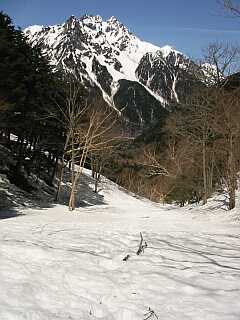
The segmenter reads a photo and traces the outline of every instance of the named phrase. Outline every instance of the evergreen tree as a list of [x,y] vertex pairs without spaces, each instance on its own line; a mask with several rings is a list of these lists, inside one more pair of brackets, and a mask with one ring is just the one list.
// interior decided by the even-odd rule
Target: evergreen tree
[[[61,102],[63,99],[60,94],[62,89],[61,84],[57,75],[53,73],[49,64],[41,53],[40,49],[36,47],[31,47],[23,33],[19,29],[15,29],[9,16],[0,11],[0,120],[0,134],[3,133],[8,137],[8,143],[10,148],[14,148],[14,152],[17,156],[17,172],[25,165],[24,159],[27,157],[31,159],[30,169],[39,175],[43,167],[49,177],[54,175],[49,171],[54,171],[58,158],[61,153],[63,143],[64,129],[56,120],[48,117],[50,109],[54,109],[54,105]],[[18,139],[17,143],[10,142],[10,133],[17,135]],[[46,152],[50,155],[46,158]]]

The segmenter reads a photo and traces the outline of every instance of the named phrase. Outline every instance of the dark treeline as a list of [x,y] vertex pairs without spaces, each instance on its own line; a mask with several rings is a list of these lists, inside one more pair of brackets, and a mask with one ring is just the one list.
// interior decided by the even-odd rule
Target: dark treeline
[[9,180],[26,189],[30,188],[24,178],[23,172],[33,172],[36,176],[45,180],[50,184],[52,183],[58,159],[61,155],[64,141],[64,131],[60,123],[48,116],[51,110],[56,108],[56,103],[60,104],[63,103],[64,97],[63,83],[60,79],[59,75],[53,73],[51,67],[42,55],[40,49],[36,47],[31,47],[27,42],[22,32],[14,27],[10,18],[5,14],[1,12],[0,15],[0,122],[0,139],[1,145],[11,150],[15,160],[14,165],[11,170],[7,172]]

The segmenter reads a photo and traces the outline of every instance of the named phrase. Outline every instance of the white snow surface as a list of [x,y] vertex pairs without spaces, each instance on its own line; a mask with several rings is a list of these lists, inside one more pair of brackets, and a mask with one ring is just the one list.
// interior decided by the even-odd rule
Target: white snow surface
[[[58,205],[42,210],[22,210],[23,215],[10,219],[0,220],[0,276],[1,282],[0,305],[0,320],[48,320],[68,319],[137,320],[141,319],[182,320],[220,320],[240,320],[240,243],[239,224],[237,210],[230,214],[218,205],[221,199],[214,199],[205,207],[189,207],[182,209],[171,206],[165,206],[132,196],[104,178],[101,188],[105,204],[80,208],[73,212],[69,212],[66,206]],[[140,240],[140,231],[148,245],[142,254],[136,255]],[[127,255],[131,255],[127,261],[122,261]]]

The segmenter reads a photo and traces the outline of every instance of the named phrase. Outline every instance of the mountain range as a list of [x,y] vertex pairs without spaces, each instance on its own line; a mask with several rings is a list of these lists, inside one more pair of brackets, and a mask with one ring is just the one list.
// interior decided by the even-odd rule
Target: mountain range
[[147,125],[158,119],[170,103],[179,101],[191,88],[193,81],[201,78],[203,72],[200,67],[185,55],[169,46],[160,47],[141,40],[130,31],[114,17],[105,21],[99,16],[85,15],[79,18],[72,16],[62,24],[50,26],[31,26],[23,30],[31,44],[40,46],[43,52],[49,60],[55,71],[60,70],[72,74],[89,88],[97,90],[106,102],[114,108],[127,120],[141,126]]

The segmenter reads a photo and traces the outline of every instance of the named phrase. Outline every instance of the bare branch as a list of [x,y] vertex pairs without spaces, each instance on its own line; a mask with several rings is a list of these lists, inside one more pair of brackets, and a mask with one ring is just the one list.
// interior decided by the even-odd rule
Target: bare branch
[[202,66],[205,71],[208,81],[210,78],[210,84],[214,84],[218,85],[221,84],[224,78],[235,72],[239,71],[240,47],[232,45],[228,43],[219,42],[215,42],[209,44],[203,51],[203,61]]
[[240,4],[236,3],[236,1],[228,0],[223,0],[223,5],[224,9],[228,11],[234,15],[235,16],[240,17]]

